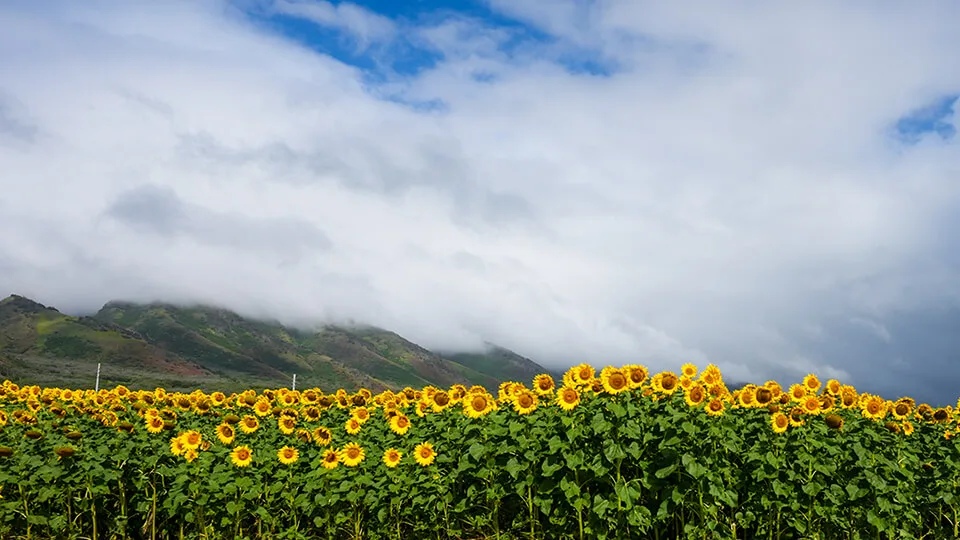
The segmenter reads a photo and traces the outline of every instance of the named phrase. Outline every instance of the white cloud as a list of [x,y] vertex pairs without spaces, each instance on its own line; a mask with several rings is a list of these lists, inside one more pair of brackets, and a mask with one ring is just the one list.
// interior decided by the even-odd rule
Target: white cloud
[[[456,348],[493,340],[557,368],[585,360],[600,364],[642,360],[654,369],[677,369],[682,361],[715,362],[737,378],[797,377],[808,370],[849,375],[855,384],[869,382],[870,362],[826,354],[819,347],[834,340],[874,338],[861,330],[840,334],[836,321],[869,320],[902,339],[883,319],[889,313],[942,305],[957,299],[957,259],[945,259],[951,214],[959,207],[957,141],[932,138],[905,148],[888,135],[896,117],[942,93],[960,90],[949,4],[880,4],[859,12],[830,2],[793,7],[683,8],[664,3],[609,2],[583,13],[540,2],[495,4],[559,36],[557,42],[528,42],[507,52],[501,49],[510,33],[494,28],[466,31],[458,19],[423,28],[405,28],[347,3],[277,1],[275,8],[347,30],[369,41],[388,39],[393,31],[446,52],[444,61],[410,80],[391,76],[390,90],[412,100],[442,99],[446,112],[420,112],[366,93],[360,71],[246,23],[222,2],[194,3],[76,4],[42,12],[26,3],[4,3],[0,14],[0,127],[0,162],[0,287],[67,309],[94,309],[110,298],[203,300],[299,322],[316,318],[353,318],[389,327],[429,347]],[[171,235],[145,227],[148,210],[123,220],[115,210],[143,190],[163,188],[185,213]],[[608,78],[569,74],[556,59],[593,46],[623,69]],[[475,80],[478,71],[497,74],[493,81]],[[23,47],[27,35],[38,36],[37,46]]]
[[324,0],[274,0],[269,7],[276,13],[304,18],[320,25],[348,31],[358,39],[358,51],[361,51],[374,42],[388,41],[396,34],[395,24],[389,18],[382,16],[351,2],[340,2],[335,4]]

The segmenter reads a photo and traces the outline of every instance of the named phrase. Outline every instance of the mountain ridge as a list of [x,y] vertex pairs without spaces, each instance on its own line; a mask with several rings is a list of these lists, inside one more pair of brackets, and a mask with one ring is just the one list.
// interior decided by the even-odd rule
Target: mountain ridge
[[534,375],[550,371],[533,361],[496,345],[484,353],[435,353],[394,333],[371,325],[323,325],[312,331],[288,327],[276,321],[248,318],[228,309],[211,305],[162,302],[141,303],[111,299],[96,314],[71,316],[15,293],[0,302],[0,376],[34,384],[70,384],[90,387],[97,362],[102,364],[101,385],[116,383],[144,387],[241,389],[253,386],[287,386],[296,372],[298,387],[318,387],[327,391],[365,387],[376,390],[433,385],[445,388],[453,384],[480,385],[493,390],[504,380],[530,381]]

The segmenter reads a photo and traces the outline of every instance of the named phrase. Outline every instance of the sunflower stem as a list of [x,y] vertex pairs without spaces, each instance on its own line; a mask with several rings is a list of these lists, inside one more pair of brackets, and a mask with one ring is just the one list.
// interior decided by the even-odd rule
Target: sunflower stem
[[22,503],[23,501],[24,512],[24,516],[26,520],[27,524],[26,538],[29,540],[31,537],[31,526],[30,516],[26,494],[24,492],[24,484],[20,483],[18,487],[20,492]]

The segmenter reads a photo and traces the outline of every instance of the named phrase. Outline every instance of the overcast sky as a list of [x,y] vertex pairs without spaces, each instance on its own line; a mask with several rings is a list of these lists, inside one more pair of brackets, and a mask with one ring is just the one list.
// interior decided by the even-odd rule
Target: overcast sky
[[598,366],[640,361],[656,371],[715,362],[730,379],[791,384],[809,371],[894,398],[905,394],[947,405],[960,395],[960,152],[957,136],[960,84],[960,2],[649,3],[636,0],[429,0],[356,4],[315,0],[66,1],[4,0],[0,6],[0,294],[19,293],[72,314],[94,311],[110,299],[211,303],[296,325],[350,319],[383,326],[431,349],[468,349],[490,340],[557,369],[586,360]]

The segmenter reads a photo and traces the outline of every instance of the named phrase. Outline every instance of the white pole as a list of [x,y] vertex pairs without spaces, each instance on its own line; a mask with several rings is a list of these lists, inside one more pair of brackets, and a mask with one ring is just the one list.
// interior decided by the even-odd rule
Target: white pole
[[296,374],[293,374],[292,385],[291,391],[295,391],[296,381]]
[[99,388],[100,368],[101,365],[102,364],[98,363],[96,375],[95,391],[99,392]]

